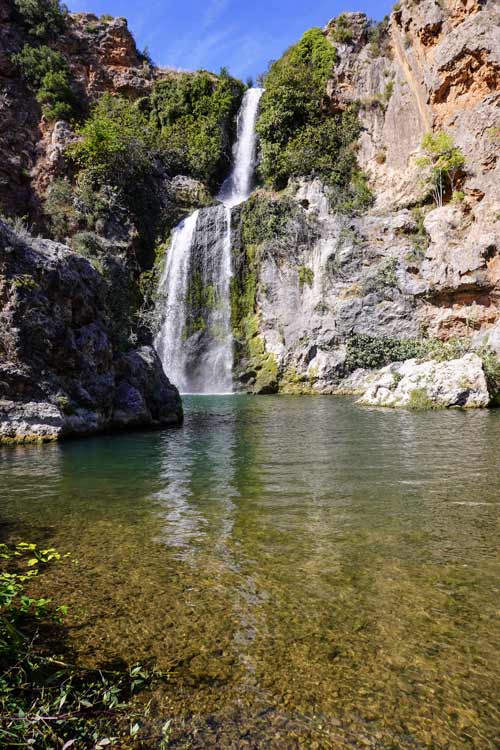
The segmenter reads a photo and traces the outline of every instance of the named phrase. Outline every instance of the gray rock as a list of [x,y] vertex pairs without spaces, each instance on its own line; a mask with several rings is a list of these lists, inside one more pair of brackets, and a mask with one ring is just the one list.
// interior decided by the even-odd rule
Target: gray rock
[[461,358],[444,362],[408,360],[402,363],[391,364],[379,371],[375,380],[371,383],[358,403],[371,406],[422,408],[445,407],[482,408],[489,406],[490,398],[481,359],[476,354],[468,354]]
[[164,375],[157,353],[150,346],[124,353],[114,350],[104,284],[99,274],[87,260],[60,244],[15,233],[0,221],[0,441],[47,440],[128,427],[160,428],[182,423],[182,408],[179,394]]

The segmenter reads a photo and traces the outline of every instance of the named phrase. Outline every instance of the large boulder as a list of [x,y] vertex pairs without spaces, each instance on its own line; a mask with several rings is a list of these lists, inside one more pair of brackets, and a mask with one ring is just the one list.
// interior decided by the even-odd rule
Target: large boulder
[[72,252],[63,245],[16,232],[0,221],[0,442],[42,441],[115,429],[134,428],[158,428],[182,424],[182,405],[177,389],[168,381],[155,350],[151,346],[125,352],[118,350],[113,341],[104,284],[101,276],[86,259]]
[[394,363],[380,370],[377,376],[371,383],[358,403],[371,406],[414,408],[455,407],[470,408],[483,408],[488,406],[491,401],[481,359],[475,354],[468,354],[461,358],[442,362],[433,361],[420,362],[414,359],[399,363]]

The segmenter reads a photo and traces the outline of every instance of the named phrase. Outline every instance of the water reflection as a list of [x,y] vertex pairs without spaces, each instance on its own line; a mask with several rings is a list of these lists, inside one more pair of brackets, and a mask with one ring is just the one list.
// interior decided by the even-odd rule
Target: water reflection
[[93,650],[95,642],[126,658],[144,653],[177,668],[175,689],[168,696],[169,711],[179,718],[179,736],[193,747],[244,747],[242,737],[252,737],[253,747],[283,748],[274,735],[297,736],[309,747],[455,748],[493,750],[500,726],[494,703],[500,689],[500,648],[497,623],[500,564],[498,553],[500,466],[496,458],[500,436],[500,412],[399,412],[359,408],[348,399],[321,398],[194,397],[186,400],[187,421],[184,430],[89,440],[63,446],[0,451],[0,518],[10,532],[39,534],[75,549],[91,575],[67,579],[92,616],[75,631],[75,648]]

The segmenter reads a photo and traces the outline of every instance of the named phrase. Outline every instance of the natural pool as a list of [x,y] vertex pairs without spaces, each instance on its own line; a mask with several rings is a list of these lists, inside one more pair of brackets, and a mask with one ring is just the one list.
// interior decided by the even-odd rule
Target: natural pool
[[108,437],[40,448],[5,449],[0,452],[1,537],[49,542],[72,554],[72,562],[49,573],[56,596],[71,604],[69,643],[83,663],[97,664],[119,658],[132,661],[154,659],[170,676],[154,696],[153,713],[173,720],[172,748],[375,748],[386,750],[497,749],[500,735],[500,571],[499,548],[500,492],[500,411],[412,412],[362,409],[346,397],[188,397],[184,430]]

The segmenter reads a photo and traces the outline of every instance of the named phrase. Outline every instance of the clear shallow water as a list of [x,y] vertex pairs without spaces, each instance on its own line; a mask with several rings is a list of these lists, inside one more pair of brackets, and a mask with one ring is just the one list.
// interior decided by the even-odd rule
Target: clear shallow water
[[500,677],[500,566],[499,553],[500,485],[500,412],[403,412],[362,409],[345,397],[240,397],[189,397],[186,401],[186,427],[181,431],[102,438],[41,448],[7,449],[0,453],[0,518],[3,536],[48,541],[73,554],[73,562],[50,575],[54,593],[71,604],[69,644],[83,661],[154,659],[171,677],[155,696],[154,715],[174,719],[173,747],[218,748],[379,748],[385,750],[498,748]]

